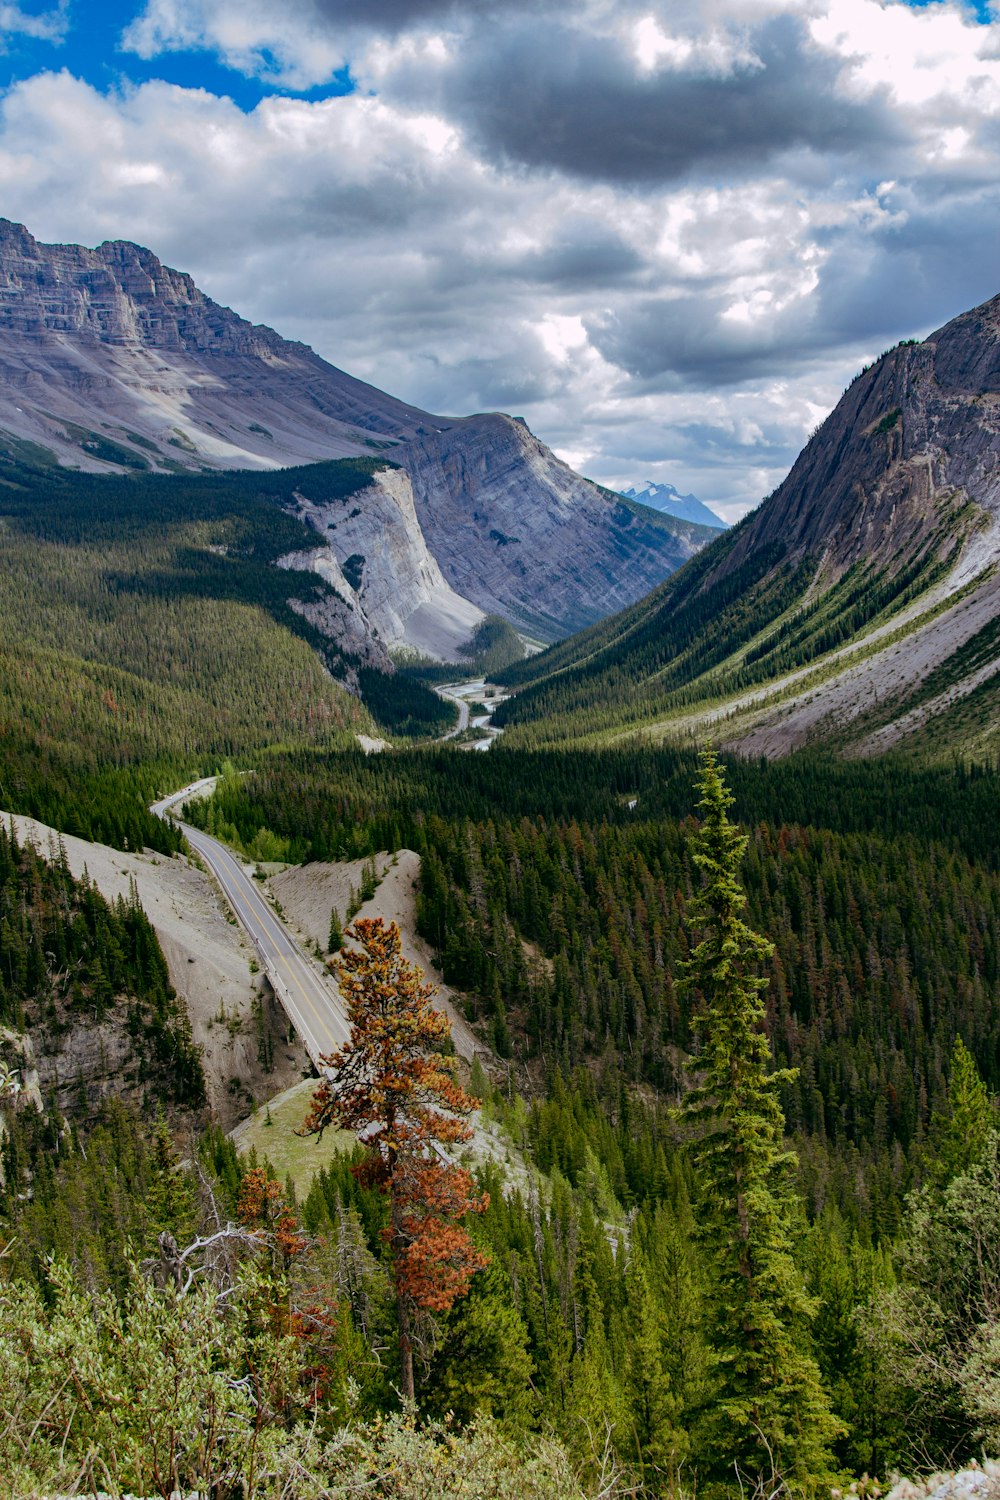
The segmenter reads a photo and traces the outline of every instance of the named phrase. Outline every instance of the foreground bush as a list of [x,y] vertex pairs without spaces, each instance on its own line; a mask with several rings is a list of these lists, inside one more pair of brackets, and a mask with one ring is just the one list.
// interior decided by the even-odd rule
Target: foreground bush
[[[332,1427],[302,1381],[297,1338],[276,1330],[274,1317],[262,1317],[261,1280],[253,1267],[244,1267],[229,1296],[209,1282],[178,1293],[136,1273],[124,1298],[87,1292],[65,1267],[52,1267],[48,1300],[33,1287],[13,1282],[0,1288],[0,1496],[24,1498],[70,1492],[167,1497],[176,1494],[262,1500],[344,1500],[363,1496],[399,1500],[486,1500],[585,1500],[564,1450],[543,1438],[514,1444],[488,1419],[456,1432],[448,1421],[423,1423],[403,1412],[365,1425]],[[611,1498],[620,1488],[609,1462],[589,1493]]]

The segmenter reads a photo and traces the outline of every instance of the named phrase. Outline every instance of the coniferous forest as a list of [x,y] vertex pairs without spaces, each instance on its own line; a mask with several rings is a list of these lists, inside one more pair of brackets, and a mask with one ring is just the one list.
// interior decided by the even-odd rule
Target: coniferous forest
[[[182,1097],[153,1075],[143,1083],[144,1111],[112,1100],[67,1126],[55,1109],[16,1110],[5,1147],[6,1327],[4,1382],[11,1402],[25,1361],[47,1373],[6,1433],[32,1483],[86,1464],[96,1486],[105,1410],[98,1395],[142,1359],[143,1339],[172,1346],[170,1429],[140,1430],[164,1401],[163,1371],[136,1395],[136,1425],[114,1439],[119,1484],[147,1494],[212,1473],[234,1493],[275,1494],[294,1472],[331,1494],[356,1494],[362,1471],[402,1497],[428,1460],[461,1474],[481,1473],[484,1494],[732,1494],[756,1484],[817,1495],[846,1477],[957,1462],[1000,1440],[994,1403],[997,1181],[995,998],[1000,874],[982,821],[995,773],[904,772],[878,766],[726,765],[748,832],[729,873],[746,890],[745,927],[761,941],[742,967],[761,979],[758,1077],[771,1102],[763,1236],[783,1257],[761,1277],[785,1290],[762,1303],[773,1373],[744,1371],[721,1249],[732,1241],[707,1122],[688,1111],[703,1077],[708,979],[696,971],[705,922],[697,758],[680,751],[538,757],[499,748],[486,757],[434,750],[375,757],[298,751],[271,758],[251,777],[228,777],[195,817],[239,846],[268,831],[291,859],[334,858],[411,845],[422,854],[419,922],[493,1053],[469,1080],[507,1157],[476,1169],[490,1205],[468,1227],[488,1263],[447,1314],[427,1315],[416,1346],[417,1426],[400,1419],[385,1202],[338,1157],[301,1197],[204,1125],[195,1079]],[[94,894],[6,840],[3,1003],[18,1026],[37,1004],[52,904],[94,906]],[[73,1004],[96,1003],[103,968],[89,952],[135,952],[112,913],[76,937]],[[140,979],[114,968],[112,991],[150,984],[145,939]],[[754,1389],[775,1394],[767,1410],[754,1406]],[[75,1395],[62,1386],[70,1347]],[[183,1329],[197,1327],[197,1358]]]
[[[68,832],[173,856],[181,836],[146,811],[154,796],[225,765],[214,795],[185,814],[247,856],[301,864],[418,851],[418,927],[474,1028],[481,1050],[461,1083],[482,1104],[475,1137],[451,1136],[465,1185],[438,1223],[430,1198],[407,1226],[351,1141],[301,1188],[272,1170],[265,1149],[241,1155],[207,1115],[199,1058],[155,935],[136,898],[109,905],[55,847],[42,855],[0,830],[0,1470],[9,1493],[355,1497],[457,1496],[815,1496],[853,1481],[871,1495],[894,1474],[957,1464],[1000,1447],[1000,1026],[1000,866],[994,824],[1000,771],[991,765],[835,760],[814,750],[771,765],[637,743],[598,750],[528,749],[502,737],[487,756],[431,745],[368,756],[350,747],[385,693],[409,733],[436,728],[418,663],[371,689],[368,708],[331,681],[266,568],[297,527],[259,488],[185,479],[180,509],[157,511],[160,480],[139,480],[120,528],[104,536],[96,482],[55,497],[49,513],[16,484],[5,498],[3,802]],[[32,1048],[104,1028],[129,1038],[119,1087],[103,1095],[35,1071]],[[461,1244],[467,1275],[439,1294],[414,1245],[447,1266]],[[510,660],[507,634],[490,622],[470,649]],[[402,1314],[397,1263],[405,1251],[414,1291]],[[448,1175],[435,1166],[434,1202],[447,1205]]]

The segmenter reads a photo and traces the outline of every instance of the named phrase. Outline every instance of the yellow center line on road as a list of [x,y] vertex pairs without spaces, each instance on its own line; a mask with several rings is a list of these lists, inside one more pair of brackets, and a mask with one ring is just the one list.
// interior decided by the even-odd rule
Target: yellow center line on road
[[[216,877],[227,900],[268,970],[283,984],[286,994],[280,996],[292,1022],[300,1032],[315,1062],[338,1048],[349,1035],[349,1028],[324,980],[261,895],[250,885],[247,875],[233,855],[210,836],[182,825],[192,845],[203,857]],[[329,1044],[325,1046],[320,1038],[326,1038]]]
[[337,1039],[329,1018],[323,1015],[318,1009],[313,999],[308,993],[300,978],[294,971],[293,965],[289,964],[288,969],[290,977],[315,1017],[321,1032],[325,1032],[332,1044],[321,1049],[321,1055],[325,1056],[336,1049],[340,1044]]

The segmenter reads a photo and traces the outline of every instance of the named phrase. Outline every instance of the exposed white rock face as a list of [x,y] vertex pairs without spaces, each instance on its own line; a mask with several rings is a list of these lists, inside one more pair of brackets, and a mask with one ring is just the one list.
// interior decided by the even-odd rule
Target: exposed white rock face
[[[391,672],[393,667],[385,645],[375,632],[360,606],[351,602],[351,592],[345,581],[344,592],[340,597],[328,595],[321,601],[290,597],[287,602],[294,611],[307,621],[348,660],[341,663],[342,671],[337,677],[353,692],[359,691],[357,667],[370,667],[383,672]],[[334,574],[339,572],[325,547],[285,555],[277,561],[277,565],[284,568],[316,573],[336,586]]]
[[[536,637],[552,640],[642,597],[712,535],[633,506],[572,473],[518,421],[496,414],[456,420],[424,413],[330,366],[305,345],[288,342],[269,328],[252,325],[200,293],[190,277],[165,267],[149,250],[126,242],[107,242],[95,248],[40,244],[21,226],[0,219],[0,448],[27,460],[41,456],[4,436],[40,445],[62,463],[91,471],[274,468],[385,451],[413,480],[413,495],[375,484],[360,497],[373,516],[358,521],[352,541],[346,518],[334,517],[338,531],[326,535],[331,561],[342,565],[338,592],[372,623],[384,642],[404,642],[434,656],[451,657],[485,611],[497,611]],[[334,610],[333,638],[355,634],[351,623]],[[365,558],[358,584],[342,568],[351,555]]]
[[432,657],[454,658],[457,647],[466,642],[484,613],[449,587],[428,549],[416,515],[410,478],[403,469],[386,468],[375,473],[372,485],[348,498],[318,502],[297,496],[297,515],[325,538],[325,547],[281,558],[281,565],[308,568],[324,577],[351,606],[359,623],[365,621],[387,645],[405,644]]

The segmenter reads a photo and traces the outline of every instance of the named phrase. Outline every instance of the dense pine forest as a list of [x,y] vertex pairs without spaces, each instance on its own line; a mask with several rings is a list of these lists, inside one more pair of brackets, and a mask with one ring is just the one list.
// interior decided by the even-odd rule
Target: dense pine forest
[[[484,756],[433,745],[367,757],[352,747],[357,728],[439,732],[451,712],[431,698],[419,664],[363,689],[368,706],[333,682],[287,592],[319,585],[269,566],[302,537],[260,476],[82,481],[44,492],[20,465],[3,490],[3,802],[66,831],[172,856],[182,840],[145,811],[154,794],[224,765],[215,795],[186,815],[248,855],[307,864],[414,848],[421,857],[418,922],[482,1047],[464,1082],[483,1107],[468,1156],[479,1211],[466,1220],[478,1267],[464,1296],[422,1309],[414,1330],[415,1406],[403,1409],[391,1209],[350,1142],[299,1192],[254,1151],[244,1156],[206,1120],[199,1060],[155,935],[135,898],[109,906],[54,846],[44,857],[0,830],[0,1403],[0,1468],[11,1495],[77,1491],[218,1497],[416,1495],[529,1497],[820,1495],[857,1477],[865,1494],[896,1471],[955,1464],[999,1445],[1000,1041],[1000,863],[995,834],[996,766],[794,756],[783,762],[725,761],[718,780],[693,751],[633,745],[602,749],[525,748],[507,734]],[[127,1038],[128,1056],[113,1096],[32,1066],[106,1027]],[[488,620],[471,645],[471,667],[523,674],[506,628]],[[844,580],[844,609],[892,611],[915,580],[882,594],[858,576]],[[772,643],[806,661],[827,626],[818,618]],[[695,653],[697,631],[679,610],[672,652]]]
[[[427,752],[370,761],[340,757],[322,764],[289,758],[248,779],[227,779],[212,801],[189,809],[204,826],[247,846],[267,827],[293,859],[353,857],[405,843],[422,853],[420,921],[449,983],[466,992],[500,1055],[523,1063],[530,1077],[568,1076],[575,1068],[648,1085],[674,1100],[682,1087],[682,1058],[691,1048],[691,998],[677,991],[678,964],[685,954],[684,908],[697,883],[690,856],[693,757],[677,751],[546,757],[496,750],[487,758]],[[957,1036],[971,1049],[991,1090],[1000,1089],[1000,1055],[993,1000],[1000,975],[1000,873],[987,811],[997,792],[996,774],[915,773],[887,764],[833,766],[795,761],[774,766],[735,763],[729,772],[740,803],[757,813],[742,874],[752,922],[776,943],[768,972],[768,1029],[776,1060],[798,1069],[781,1100],[791,1128],[809,1140],[810,1194],[817,1204],[833,1194],[854,1223],[874,1214],[881,1228],[894,1228],[932,1117],[946,1095],[948,1059]],[[799,813],[799,821],[782,820],[782,803]]]
[[[692,858],[694,756],[676,750],[534,755],[499,747],[486,758],[430,750],[386,758],[286,756],[246,780],[228,779],[196,817],[238,845],[272,830],[292,859],[338,858],[407,843],[422,853],[420,920],[448,982],[459,988],[508,1073],[499,1091],[482,1076],[476,1083],[552,1187],[529,1196],[518,1235],[500,1240],[522,1317],[536,1324],[530,1346],[550,1419],[573,1448],[573,1420],[596,1401],[617,1415],[627,1457],[655,1493],[676,1493],[682,1466],[704,1452],[712,1385],[708,1337],[711,1271],[697,1245],[701,1184],[675,1111],[687,1091],[685,1059],[697,1050],[698,998],[680,982],[691,939],[685,912],[700,883]],[[914,1311],[931,1320],[926,1256],[943,1257],[944,1214],[971,1256],[980,1232],[962,1228],[972,1192],[965,1168],[988,1174],[995,1118],[989,1097],[1000,1084],[995,1004],[1000,877],[991,820],[998,779],[992,768],[917,769],[905,762],[844,763],[803,756],[775,765],[735,762],[726,769],[751,832],[742,870],[750,922],[775,944],[766,962],[765,1020],[786,1127],[796,1149],[797,1260],[815,1302],[810,1343],[841,1430],[830,1461],[856,1473],[966,1457],[986,1428],[957,1354],[932,1423],[934,1337],[913,1357]],[[538,1265],[548,1214],[563,1212],[571,1227],[547,1231],[585,1250],[586,1281],[559,1272],[560,1339],[571,1322],[569,1369],[549,1388],[541,1370],[555,1370],[543,1312],[549,1274]],[[520,1211],[495,1185],[482,1234]],[[961,1342],[979,1317],[966,1292],[947,1334]],[[638,1376],[634,1328],[654,1329],[640,1366],[659,1382],[656,1398]],[[972,1107],[979,1124],[971,1146],[954,1122]],[[573,1383],[586,1369],[594,1391],[576,1408]],[[711,1462],[698,1482],[711,1489]]]
[[[699,993],[683,980],[696,931],[689,909],[700,886],[694,757],[678,751],[538,756],[498,749],[486,757],[436,750],[377,757],[297,751],[273,757],[251,777],[227,776],[198,819],[245,846],[266,829],[292,859],[334,858],[412,844],[423,854],[419,920],[498,1060],[471,1077],[508,1159],[477,1169],[490,1206],[469,1228],[490,1261],[467,1295],[422,1330],[417,1369],[418,1427],[398,1426],[384,1202],[352,1176],[349,1154],[320,1173],[302,1200],[187,1113],[185,1167],[177,1165],[165,1119],[153,1129],[112,1101],[67,1129],[56,1112],[16,1110],[6,1144],[4,1214],[10,1235],[6,1388],[15,1389],[19,1358],[49,1371],[32,1401],[56,1403],[19,1460],[26,1475],[65,1473],[101,1426],[93,1381],[121,1379],[120,1341],[177,1338],[172,1421],[266,1373],[239,1419],[267,1456],[253,1474],[229,1427],[217,1435],[220,1470],[248,1493],[274,1494],[296,1464],[346,1496],[363,1460],[387,1494],[410,1495],[404,1476],[423,1463],[483,1464],[484,1486],[506,1470],[513,1494],[736,1494],[725,1430],[727,1353],[718,1340],[721,1292],[697,1133],[678,1111],[689,1090],[685,1058],[698,1055]],[[1000,1438],[986,1398],[994,1325],[979,1296],[998,1145],[991,1097],[1000,1073],[995,1023],[1000,877],[984,811],[996,790],[993,770],[950,774],[804,760],[774,767],[735,763],[726,771],[753,823],[738,873],[748,895],[747,921],[775,945],[763,960],[765,1029],[794,1165],[786,1231],[801,1302],[793,1344],[815,1378],[812,1469],[783,1476],[789,1493],[817,1493],[840,1476],[955,1461]],[[54,902],[94,904],[87,888],[6,840],[3,957],[8,1025],[28,1017],[51,968],[45,924]],[[156,1473],[205,1473],[205,1447],[172,1456],[132,1429],[117,1441],[121,1482],[162,1494]],[[76,1339],[89,1414],[56,1390],[52,1352]],[[188,1296],[152,1292],[174,1244]],[[196,1316],[207,1357],[190,1360],[172,1319]],[[73,1003],[94,1003],[102,970],[79,964]],[[166,1080],[149,1079],[145,1099],[177,1110]],[[138,1402],[164,1399],[153,1379]],[[42,1407],[23,1405],[29,1428]]]
[[[0,715],[4,730],[4,805],[78,834],[121,846],[173,849],[177,841],[144,810],[158,792],[218,766],[220,759],[278,745],[347,746],[359,728],[405,736],[432,734],[450,728],[454,712],[420,682],[375,671],[334,648],[288,601],[322,602],[330,587],[315,575],[274,568],[275,557],[315,544],[315,535],[285,510],[295,492],[348,499],[385,460],[355,459],[268,475],[240,472],[221,475],[97,477],[39,468],[0,448]],[[340,684],[351,678],[361,697]]]
[[[136,1419],[112,1438],[120,1483],[166,1494],[164,1475],[218,1474],[247,1493],[274,1494],[293,1472],[347,1496],[363,1472],[402,1498],[422,1465],[480,1466],[484,1494],[735,1494],[725,1430],[726,1352],[718,1343],[720,1281],[696,1133],[680,1114],[699,998],[683,981],[698,874],[692,761],[662,764],[661,798],[688,798],[685,815],[638,818],[630,800],[584,756],[565,770],[591,820],[561,815],[572,787],[511,769],[521,756],[412,755],[384,760],[337,756],[325,766],[339,833],[309,821],[324,767],[297,803],[290,790],[298,758],[248,778],[227,778],[204,817],[248,834],[280,805],[285,838],[348,838],[377,845],[392,820],[424,853],[420,917],[451,978],[466,990],[502,1062],[472,1069],[486,1127],[500,1129],[508,1160],[478,1169],[490,1206],[469,1227],[490,1261],[465,1297],[422,1329],[417,1365],[419,1425],[398,1425],[383,1199],[355,1179],[349,1153],[320,1173],[302,1200],[189,1114],[182,1168],[163,1118],[152,1128],[112,1101],[68,1132],[55,1112],[15,1111],[5,1148],[3,1213],[9,1234],[4,1383],[12,1401],[23,1359],[42,1374],[6,1435],[22,1475],[55,1475],[91,1462],[105,1417],[97,1392],[160,1340],[174,1341],[134,1397]],[[999,877],[951,808],[927,835],[758,823],[740,865],[751,924],[776,944],[764,963],[766,1027],[776,1061],[799,1070],[776,1084],[798,1160],[787,1231],[804,1307],[794,1345],[818,1378],[813,1470],[785,1476],[788,1493],[819,1493],[839,1476],[960,1459],[1000,1436],[983,1391],[995,1327],[979,1296],[996,1197],[996,1038],[992,1018]],[[28,959],[54,901],[94,903],[88,888],[5,841],[6,909],[23,912],[19,941],[4,921],[5,1002],[12,1021],[28,1015],[41,980]],[[416,812],[412,788],[434,762],[442,805],[464,785],[468,816]],[[209,1457],[198,1411],[241,1390],[236,1413],[220,1423]],[[889,814],[874,785],[849,814],[881,825]],[[70,1348],[76,1397],[58,1387],[57,1350]],[[935,801],[928,786],[903,818],[918,827]],[[98,984],[89,958],[74,991],[86,1004]],[[182,1260],[184,1298],[169,1292],[172,1245]],[[165,1401],[167,1419],[150,1435],[146,1412]],[[164,1079],[146,1092],[172,1107]],[[196,1359],[176,1319],[201,1340]],[[971,807],[987,773],[965,784]],[[775,795],[759,766],[757,797]],[[237,1430],[256,1433],[253,1461]],[[177,1446],[184,1421],[200,1435]],[[162,974],[147,943],[142,962]]]

